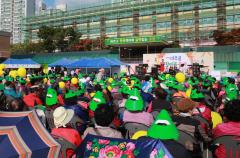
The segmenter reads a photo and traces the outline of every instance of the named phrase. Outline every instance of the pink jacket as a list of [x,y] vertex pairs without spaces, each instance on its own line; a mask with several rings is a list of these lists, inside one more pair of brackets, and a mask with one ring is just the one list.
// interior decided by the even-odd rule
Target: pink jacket
[[[240,122],[227,122],[229,123],[224,123],[217,125],[217,127],[213,129],[213,134],[214,138],[215,138],[226,135],[233,135],[240,136]],[[218,157],[216,158],[226,158],[226,153],[225,149],[223,145],[219,146],[215,151],[215,155]]]

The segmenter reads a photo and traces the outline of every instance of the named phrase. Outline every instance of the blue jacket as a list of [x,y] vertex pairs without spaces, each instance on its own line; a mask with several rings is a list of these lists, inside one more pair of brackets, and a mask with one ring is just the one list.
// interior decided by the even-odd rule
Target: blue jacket
[[6,96],[10,96],[14,98],[18,98],[22,97],[22,95],[21,91],[17,93],[17,92],[12,88],[5,87],[4,93]]

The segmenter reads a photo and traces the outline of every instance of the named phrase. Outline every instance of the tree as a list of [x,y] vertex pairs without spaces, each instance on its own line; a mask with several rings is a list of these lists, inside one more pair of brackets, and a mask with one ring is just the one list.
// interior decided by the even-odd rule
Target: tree
[[76,31],[73,27],[70,27],[66,29],[66,37],[68,40],[68,47],[70,50],[74,47],[79,44],[81,36],[82,36],[82,34]]
[[54,41],[56,48],[60,50],[61,52],[65,51],[68,46],[66,39],[65,41],[66,33],[66,29],[62,28],[57,28],[53,31],[55,32],[54,35]]
[[42,40],[43,46],[43,48],[49,52],[49,53],[54,51],[56,48],[54,44],[55,29],[51,27],[46,26],[42,26],[42,28],[41,26],[38,33],[38,37]]
[[27,42],[16,44],[11,45],[10,51],[14,54],[26,54],[39,53],[43,51],[43,44],[41,42],[37,43],[34,43],[26,41]]
[[231,45],[240,44],[240,28],[236,29],[232,29],[231,31],[227,32],[217,30],[213,31],[213,35],[212,36],[215,41],[216,41],[217,45]]

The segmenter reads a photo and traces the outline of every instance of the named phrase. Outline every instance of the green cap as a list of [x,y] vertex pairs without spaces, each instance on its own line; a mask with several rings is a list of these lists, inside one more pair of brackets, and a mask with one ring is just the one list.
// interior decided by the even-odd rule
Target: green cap
[[98,91],[97,91],[92,100],[90,101],[89,106],[90,110],[95,111],[98,106],[98,105],[103,104],[107,103],[106,102],[106,101],[102,92]]
[[164,84],[168,87],[173,88],[177,83],[176,79],[174,78],[176,77],[170,76],[165,82]]
[[164,81],[166,80],[166,76],[163,72],[162,74],[159,74],[158,77],[159,80]]
[[180,91],[185,91],[186,90],[184,85],[181,83],[175,83],[177,84],[173,85],[173,88]]
[[201,99],[206,97],[204,96],[203,93],[197,91],[197,89],[193,89],[191,92],[190,98],[193,99]]
[[52,89],[53,88],[48,88],[47,94],[46,97],[46,105],[48,106],[52,106],[56,104],[57,104],[58,100],[57,99],[57,94],[56,90]]
[[229,80],[228,77],[224,77],[224,79],[223,77],[221,81],[222,85],[227,86],[229,84]]
[[127,86],[125,85],[120,88],[118,90],[119,93],[128,94],[130,93],[130,88]]
[[71,77],[65,76],[63,80],[63,81],[67,82],[65,81],[70,81],[72,79],[70,78]]
[[129,92],[129,97],[126,102],[125,104],[125,108],[129,111],[143,111],[144,107],[144,102],[140,94],[138,89],[135,88],[133,89]]
[[20,79],[18,80],[20,84],[26,84],[26,80],[22,78],[18,78]]
[[70,90],[65,94],[65,99],[68,99],[76,96],[76,93],[74,91]]
[[229,84],[228,86],[227,84],[226,91],[226,99],[229,101],[234,100],[238,98],[238,94],[239,94],[237,86],[234,84]]
[[83,78],[83,74],[81,73],[78,74],[78,79],[79,79]]
[[10,76],[8,76],[4,79],[6,79],[6,81],[13,82],[14,80],[14,78]]
[[148,136],[155,139],[166,140],[178,140],[179,136],[179,133],[177,128],[173,122],[171,118],[166,110],[161,110],[161,111],[157,117],[156,119],[148,130],[147,132],[147,136]]

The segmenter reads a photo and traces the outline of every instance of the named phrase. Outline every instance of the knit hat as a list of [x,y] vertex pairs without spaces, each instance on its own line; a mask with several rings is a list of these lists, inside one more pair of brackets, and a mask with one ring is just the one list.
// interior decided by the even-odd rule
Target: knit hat
[[190,110],[191,110],[198,105],[197,104],[197,103],[188,98],[185,98],[181,99],[178,103],[177,101],[176,107],[178,111],[186,113],[187,112]]

